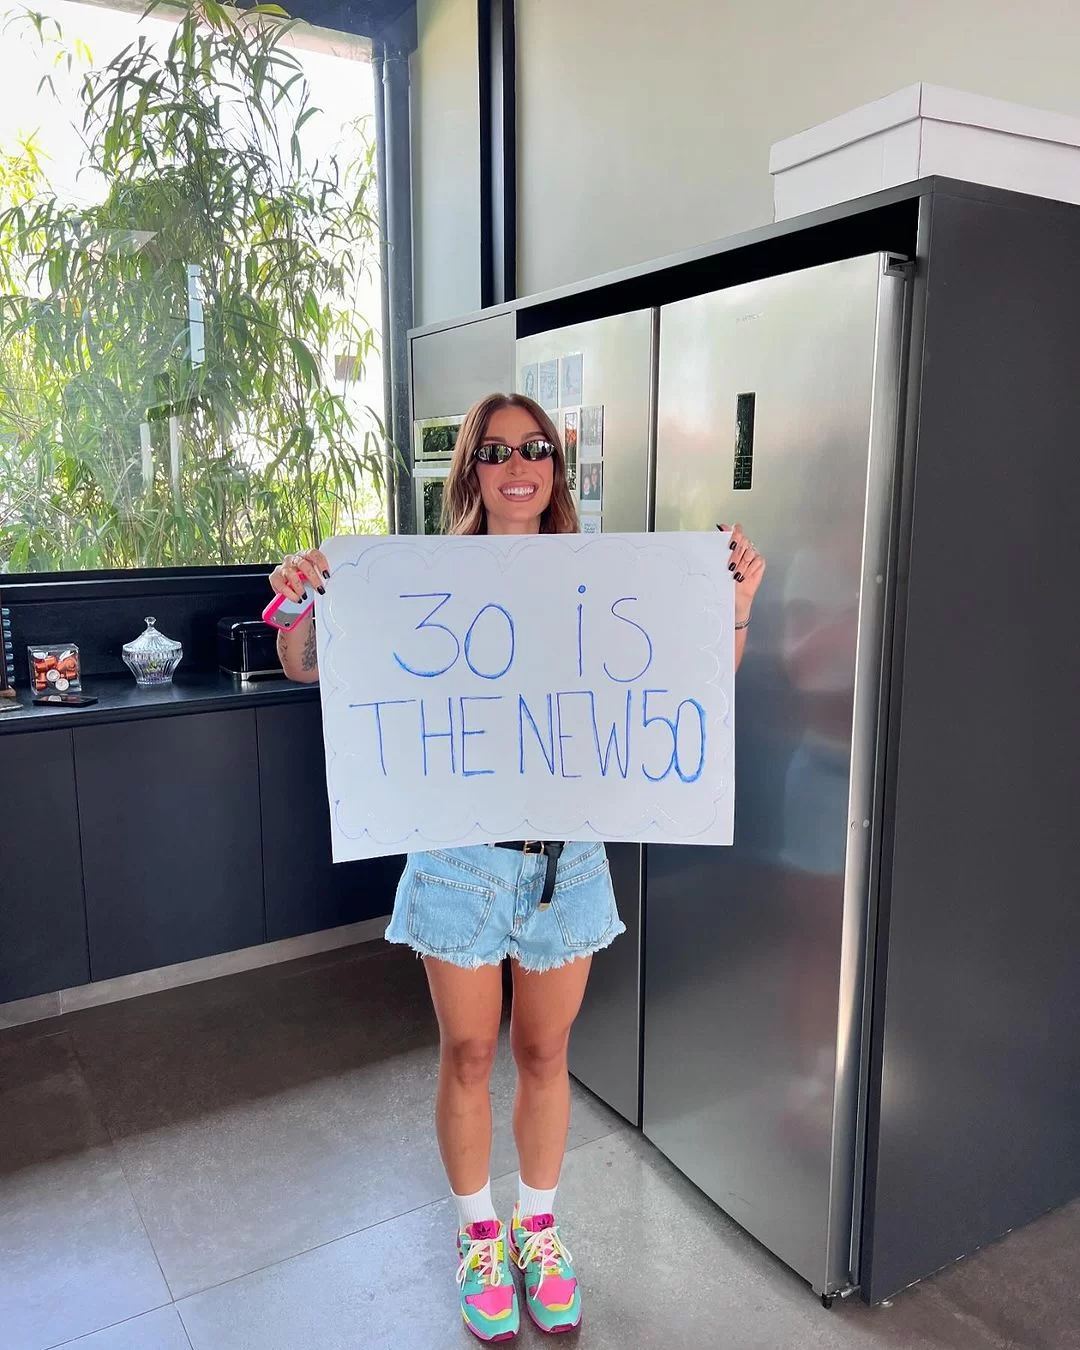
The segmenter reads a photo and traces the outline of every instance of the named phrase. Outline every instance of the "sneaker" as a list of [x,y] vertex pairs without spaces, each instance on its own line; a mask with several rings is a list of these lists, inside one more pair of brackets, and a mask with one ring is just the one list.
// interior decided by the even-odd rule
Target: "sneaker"
[[541,1331],[551,1334],[573,1331],[581,1322],[581,1299],[569,1252],[562,1242],[551,1214],[521,1217],[515,1207],[511,1228],[510,1249],[512,1258],[524,1273],[526,1306],[531,1319]]
[[460,1261],[457,1277],[461,1290],[460,1299],[461,1312],[467,1328],[479,1339],[486,1342],[509,1340],[517,1335],[520,1325],[517,1293],[507,1258],[505,1226],[496,1220],[476,1222],[458,1233],[458,1246]]

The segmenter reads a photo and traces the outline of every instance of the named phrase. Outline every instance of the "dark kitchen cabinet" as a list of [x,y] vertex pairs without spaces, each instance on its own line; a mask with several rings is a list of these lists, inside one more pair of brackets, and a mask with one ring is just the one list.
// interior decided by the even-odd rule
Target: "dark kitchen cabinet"
[[0,736],[0,961],[0,1003],[84,984],[89,978],[71,731],[59,730]]
[[80,728],[74,731],[91,975],[98,980],[252,946],[264,941],[263,887],[255,708],[165,717]]
[[323,735],[319,703],[266,706],[257,710],[260,792],[267,941],[338,926],[389,913],[404,860],[395,857],[332,865]]

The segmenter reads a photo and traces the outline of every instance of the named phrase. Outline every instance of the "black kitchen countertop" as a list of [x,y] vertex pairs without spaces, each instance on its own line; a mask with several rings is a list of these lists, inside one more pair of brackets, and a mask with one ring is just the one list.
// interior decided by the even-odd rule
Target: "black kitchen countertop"
[[262,706],[318,698],[318,684],[296,684],[282,677],[265,679],[243,685],[223,674],[178,674],[171,685],[141,689],[130,676],[100,676],[84,680],[83,694],[97,697],[98,702],[85,707],[34,706],[30,690],[19,689],[17,710],[0,711],[0,733],[117,722],[152,717]]

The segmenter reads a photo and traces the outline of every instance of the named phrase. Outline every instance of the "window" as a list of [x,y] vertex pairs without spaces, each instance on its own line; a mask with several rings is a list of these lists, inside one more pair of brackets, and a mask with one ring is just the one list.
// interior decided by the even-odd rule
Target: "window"
[[0,124],[0,572],[266,562],[332,533],[383,529],[381,400],[377,196],[372,126],[373,88],[366,44],[344,36],[319,50],[313,33],[273,17],[229,12],[214,1],[145,16],[56,0],[36,0],[35,10],[7,13],[0,56],[4,95]]

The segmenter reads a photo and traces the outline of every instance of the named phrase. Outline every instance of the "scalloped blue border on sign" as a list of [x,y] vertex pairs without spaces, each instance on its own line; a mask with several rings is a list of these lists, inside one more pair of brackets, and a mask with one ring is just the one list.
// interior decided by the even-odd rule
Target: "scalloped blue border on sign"
[[[576,554],[595,547],[609,547],[615,541],[639,551],[662,549],[661,535],[610,534],[593,536],[527,536],[506,544],[495,545],[490,536],[469,536],[469,547],[484,548],[497,562],[502,573],[525,549],[550,546],[546,541],[559,540],[560,546],[568,547]],[[339,568],[357,569],[376,552],[391,549],[400,556],[416,555],[429,569],[436,566],[440,552],[461,547],[465,537],[440,537],[436,545],[420,536],[376,536],[367,541],[364,536],[338,536],[321,544],[324,552],[338,543],[365,540],[365,545],[354,559],[335,565]],[[342,837],[356,842],[366,838],[380,848],[398,852],[414,851],[408,846],[415,840],[424,849],[453,847],[449,840],[460,840],[460,832],[442,839],[415,829],[396,839],[383,839],[366,828],[358,832],[345,827],[340,814],[340,797],[331,801],[335,827]],[[326,679],[333,671],[332,646],[335,637],[331,588],[326,598],[318,603],[317,610],[330,611],[330,626],[320,628],[320,698],[323,705],[348,686]],[[618,842],[641,842],[642,833],[663,829],[670,836],[676,834],[669,815],[662,820],[656,815],[643,827],[622,835],[609,831],[601,834],[586,817],[564,835],[569,839],[577,839],[577,830],[589,830],[585,838]],[[515,826],[493,832],[477,820],[469,829],[494,838],[519,837],[538,837],[537,827],[525,816]],[[713,817],[704,827],[681,836],[679,841],[690,844],[711,831],[730,795],[730,776],[726,777],[729,786],[713,797]],[[332,779],[331,768],[337,757],[336,748],[325,742],[328,786]],[[692,569],[684,558],[684,576],[710,579],[708,572]],[[732,700],[728,699],[720,724],[731,731]],[[719,643],[722,633],[710,643],[703,644],[702,651],[708,651]],[[734,751],[733,737],[726,759],[729,763]]]

